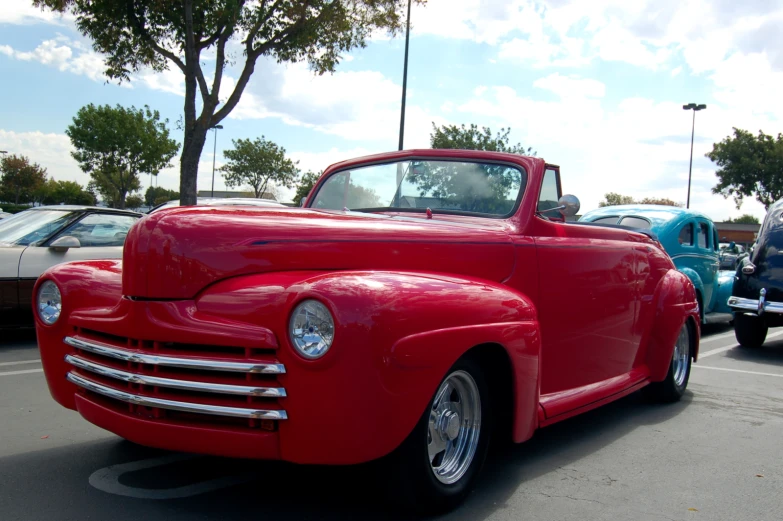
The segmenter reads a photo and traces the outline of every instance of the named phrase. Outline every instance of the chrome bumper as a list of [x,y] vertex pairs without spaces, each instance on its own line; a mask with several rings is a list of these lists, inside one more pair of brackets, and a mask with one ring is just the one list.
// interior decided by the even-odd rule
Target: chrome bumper
[[772,313],[783,314],[783,303],[779,302],[771,302],[766,300],[766,289],[762,289],[760,292],[760,298],[757,300],[731,296],[728,300],[727,305],[735,310],[739,310],[753,312],[761,315],[766,312]]

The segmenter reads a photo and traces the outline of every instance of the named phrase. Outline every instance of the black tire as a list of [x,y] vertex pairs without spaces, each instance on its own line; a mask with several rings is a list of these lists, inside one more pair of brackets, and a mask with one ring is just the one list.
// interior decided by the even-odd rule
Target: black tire
[[440,390],[444,382],[454,375],[469,374],[478,390],[481,422],[475,452],[464,473],[453,483],[445,484],[437,478],[433,469],[428,452],[430,414],[439,391],[433,397],[413,430],[400,447],[387,457],[384,467],[385,478],[391,478],[387,491],[389,499],[397,509],[428,515],[440,514],[450,511],[461,503],[469,493],[480,472],[488,452],[493,426],[493,417],[489,386],[481,366],[471,357],[463,357],[451,367],[437,389]]
[[679,401],[686,391],[691,369],[693,357],[693,329],[688,321],[681,328],[676,342],[666,378],[660,382],[653,382],[643,389],[646,395],[651,399],[658,402],[671,403]]
[[761,318],[755,316],[747,315],[739,312],[735,314],[734,323],[735,336],[737,341],[741,346],[749,348],[758,348],[762,346],[767,336],[768,327]]

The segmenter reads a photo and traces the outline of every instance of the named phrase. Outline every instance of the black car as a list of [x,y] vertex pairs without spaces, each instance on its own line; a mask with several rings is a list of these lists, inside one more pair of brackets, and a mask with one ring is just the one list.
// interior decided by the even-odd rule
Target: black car
[[783,253],[783,200],[779,200],[771,206],[758,233],[758,237],[751,254],[739,261],[731,296],[727,302],[735,314],[734,324],[736,338],[739,344],[746,347],[759,347],[765,342],[768,328],[783,326]]

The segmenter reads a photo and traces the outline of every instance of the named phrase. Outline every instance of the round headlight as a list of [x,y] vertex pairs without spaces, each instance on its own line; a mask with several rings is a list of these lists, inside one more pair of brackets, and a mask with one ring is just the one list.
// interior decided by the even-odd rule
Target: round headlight
[[298,353],[306,359],[317,359],[324,355],[330,348],[334,338],[334,320],[327,307],[323,304],[315,300],[307,300],[300,303],[294,310],[289,323],[289,332],[291,341]]
[[38,291],[37,302],[37,309],[39,317],[45,324],[52,325],[57,321],[61,313],[62,305],[62,299],[61,294],[56,284],[52,280],[47,280],[41,284]]

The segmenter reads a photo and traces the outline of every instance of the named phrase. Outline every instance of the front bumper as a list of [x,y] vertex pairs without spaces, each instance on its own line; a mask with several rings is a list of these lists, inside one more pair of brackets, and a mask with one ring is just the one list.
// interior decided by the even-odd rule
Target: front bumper
[[767,313],[783,314],[783,303],[770,301],[766,301],[766,289],[761,289],[759,298],[758,300],[732,296],[728,300],[727,305],[734,310],[748,312],[752,312],[760,315]]

